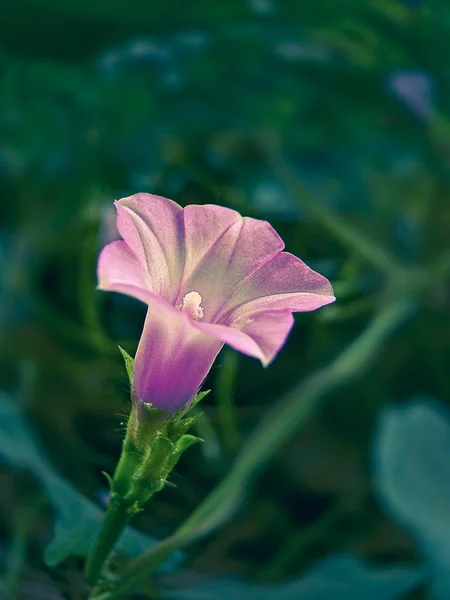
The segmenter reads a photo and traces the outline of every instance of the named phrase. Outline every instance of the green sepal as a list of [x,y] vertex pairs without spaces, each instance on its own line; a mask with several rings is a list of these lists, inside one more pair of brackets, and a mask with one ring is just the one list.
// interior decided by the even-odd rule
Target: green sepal
[[[191,410],[195,408],[195,407],[205,396],[209,394],[211,390],[206,390],[197,393],[187,410],[185,407],[175,413],[168,422],[167,427],[167,433],[171,440],[175,443],[196,423],[203,413]],[[191,413],[195,412],[195,414]]]
[[137,453],[143,456],[146,455],[157,439],[165,432],[168,421],[167,413],[156,407],[143,403],[134,403],[127,428],[127,437]]
[[134,358],[131,357],[123,348],[119,346],[119,349],[121,353],[125,363],[126,369],[130,384],[130,388],[132,389],[133,385],[134,363]]
[[[112,479],[108,478],[112,493],[115,497],[120,498],[129,505],[142,507],[151,497],[155,493],[163,489],[172,470],[178,462],[182,454],[192,445],[203,440],[198,437],[186,433],[200,417],[201,413],[185,416],[187,412],[185,408],[171,416],[159,408],[140,402],[133,402],[123,446],[122,454]],[[133,360],[126,352],[121,349],[127,368],[128,374],[132,373]],[[207,395],[209,391],[198,393],[189,409]]]
[[189,448],[196,443],[205,441],[202,438],[188,434],[186,434],[179,439],[176,444],[173,452],[169,459],[168,464],[168,475],[176,465],[184,452]]
[[150,451],[154,452],[156,443],[165,430],[167,423],[167,415],[155,407],[141,403],[133,403],[127,426],[127,430],[123,445],[121,456],[116,468],[113,479],[113,491],[122,497],[128,496],[131,489],[136,490],[136,481],[141,478],[140,474],[144,466],[148,461]]
[[153,446],[150,448],[149,453],[142,470],[142,474],[145,476],[147,469],[149,479],[157,479],[164,480],[167,476],[167,463],[171,456],[175,450],[175,446],[171,440],[164,436],[160,436],[155,442]]
[[197,393],[189,408],[190,409],[194,408],[199,402],[211,392],[211,390],[204,390],[206,391],[201,391]]
[[170,471],[168,465],[175,450],[175,446],[165,435],[160,435],[154,439],[152,443],[148,446],[146,455],[142,459],[139,467],[134,474],[129,480],[129,486],[124,499],[129,502],[133,501],[141,507],[157,492],[163,489],[168,475]]
[[204,397],[209,394],[211,390],[206,390],[197,393],[191,403],[186,407],[186,406],[180,409],[172,415],[171,420],[172,423],[177,422],[183,419]]
[[186,417],[178,421],[171,421],[168,423],[167,432],[170,438],[175,442],[187,432],[199,419],[203,413],[196,413],[198,414],[188,417]]
[[113,480],[112,478],[107,472],[103,471],[101,472],[107,480],[110,492],[112,492],[113,488]]
[[181,437],[177,442],[174,449],[174,454],[178,454],[180,455],[186,451],[189,447],[196,443],[203,442],[205,441],[197,436],[186,434]]

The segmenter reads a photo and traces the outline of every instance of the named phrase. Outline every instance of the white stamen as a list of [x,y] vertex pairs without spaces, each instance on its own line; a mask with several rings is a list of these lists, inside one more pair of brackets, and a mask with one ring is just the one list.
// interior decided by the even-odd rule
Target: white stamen
[[204,318],[204,312],[202,306],[201,308],[202,297],[199,293],[195,291],[191,291],[184,296],[183,301],[181,306],[177,307],[184,311],[187,311],[194,320],[198,320]]

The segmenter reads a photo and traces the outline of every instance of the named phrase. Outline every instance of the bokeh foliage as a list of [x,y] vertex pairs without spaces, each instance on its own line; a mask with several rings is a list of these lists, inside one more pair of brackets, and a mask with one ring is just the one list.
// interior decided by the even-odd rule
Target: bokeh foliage
[[[450,155],[449,95],[450,7],[445,0],[360,2],[351,0],[213,2],[5,0],[0,21],[0,259],[0,384],[23,412],[47,458],[72,487],[94,502],[104,503],[107,485],[101,472],[114,470],[128,408],[127,382],[118,344],[134,353],[144,312],[134,300],[95,291],[95,262],[100,247],[114,235],[112,200],[139,191],[158,193],[184,204],[215,202],[272,222],[290,250],[333,281],[338,303],[312,315],[298,315],[294,332],[276,362],[265,371],[256,361],[227,352],[221,355],[206,384],[214,390],[204,401],[205,417],[198,427],[204,447],[191,449],[177,468],[176,488],[167,488],[135,522],[142,531],[160,539],[176,529],[224,478],[233,518],[187,550],[189,569],[215,576],[246,576],[261,585],[300,575],[328,555],[344,551],[392,566],[420,562],[420,543],[392,521],[375,497],[369,449],[380,411],[393,401],[405,403],[420,392],[449,403],[450,316],[449,303]],[[5,571],[19,574],[31,569],[31,581],[49,576],[58,594],[83,598],[80,561],[72,560],[48,572],[41,558],[52,528],[51,508],[37,481],[9,466],[1,472],[1,549]]]

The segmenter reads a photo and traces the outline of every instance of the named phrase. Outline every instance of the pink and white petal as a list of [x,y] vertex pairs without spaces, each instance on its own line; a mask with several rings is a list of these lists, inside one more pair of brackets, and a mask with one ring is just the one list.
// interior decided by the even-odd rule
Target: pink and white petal
[[[324,277],[310,268],[302,261],[290,253],[281,252],[263,265],[238,285],[216,318],[218,322],[227,322],[234,321],[243,314],[250,315],[254,312],[266,309],[271,310],[309,311],[334,301],[333,290],[328,280]],[[233,316],[237,310],[238,317]]]
[[186,313],[169,306],[155,303],[149,309],[135,358],[133,385],[133,393],[135,401],[149,403],[171,413],[190,403],[203,382],[223,344],[220,340],[194,327],[192,321]]
[[111,291],[125,294],[135,298],[149,305],[157,304],[167,308],[177,314],[181,312],[161,296],[160,296],[151,291],[150,287],[147,282],[148,273],[137,258],[124,241],[120,240],[109,244],[102,250],[99,257],[97,270],[98,272],[98,289],[104,291]]
[[290,312],[278,311],[280,312],[265,312],[254,314],[243,327],[242,332],[252,338],[260,347],[263,353],[262,363],[265,367],[272,362],[285,343],[294,323],[294,318]]
[[213,247],[232,225],[241,221],[242,217],[238,212],[224,207],[213,205],[188,205],[183,210],[186,258],[183,276],[184,281],[188,280],[192,274]]
[[148,280],[153,292],[173,302],[180,285],[184,262],[184,241],[183,212],[181,207],[174,202],[165,198],[143,193],[134,195],[116,202],[116,206],[118,214],[117,224],[120,234],[136,255],[148,273]]
[[98,289],[105,291],[113,291],[123,293],[138,299],[148,304],[149,296],[148,274],[136,256],[125,242],[121,240],[108,244],[101,252],[98,261],[97,269],[98,277]]
[[245,322],[240,324],[240,329],[223,325],[198,322],[193,323],[197,328],[216,337],[242,353],[259,359],[265,367],[271,362],[284,344],[294,322],[291,312],[286,311],[264,312],[256,314]]
[[[242,218],[239,214],[220,207],[208,206],[204,207],[185,207],[185,223],[187,256],[194,255],[196,260],[187,260],[185,273],[182,294],[194,290],[201,294],[204,302],[205,316],[210,320],[214,320],[214,316],[240,283],[281,251],[284,245],[281,239],[269,223],[251,218]],[[208,242],[202,245],[202,253],[194,250],[197,238],[202,236],[201,230],[202,215],[222,219],[222,228],[217,228],[217,222],[207,229],[215,228],[220,234],[215,237],[208,233]],[[199,209],[190,212],[191,208]]]
[[197,321],[192,323],[196,328],[204,333],[209,335],[224,343],[226,343],[235,349],[245,354],[259,359],[263,362],[264,358],[264,354],[259,345],[250,337],[237,329],[223,325]]
[[227,322],[232,326],[236,326],[250,318],[256,313],[267,311],[278,311],[282,310],[292,312],[310,312],[335,301],[334,296],[308,292],[294,292],[296,293],[276,294],[255,299],[245,303],[231,310],[222,316],[221,321]]

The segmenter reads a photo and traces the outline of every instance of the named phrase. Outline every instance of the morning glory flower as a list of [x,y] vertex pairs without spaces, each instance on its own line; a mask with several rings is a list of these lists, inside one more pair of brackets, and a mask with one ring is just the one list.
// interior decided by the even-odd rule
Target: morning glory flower
[[291,254],[283,251],[284,243],[268,222],[242,216],[236,211],[216,205],[190,205],[184,208],[167,198],[141,193],[116,202],[118,231],[123,239],[107,245],[100,254],[98,265],[99,289],[127,294],[147,304],[148,310],[136,355],[132,390],[134,401],[148,403],[170,413],[190,403],[207,375],[218,353],[225,343],[237,350],[260,360],[265,367],[270,363],[284,344],[293,324],[293,312],[312,311],[335,300],[329,281]]

